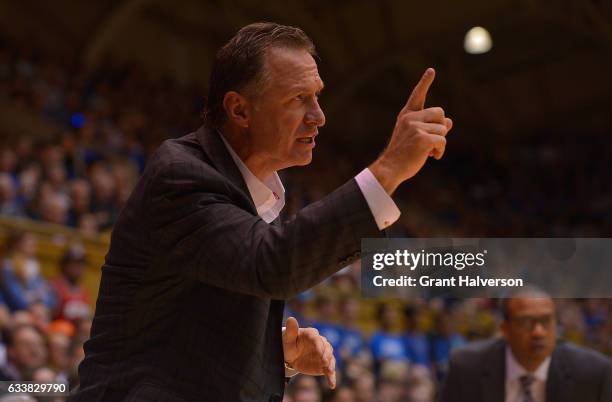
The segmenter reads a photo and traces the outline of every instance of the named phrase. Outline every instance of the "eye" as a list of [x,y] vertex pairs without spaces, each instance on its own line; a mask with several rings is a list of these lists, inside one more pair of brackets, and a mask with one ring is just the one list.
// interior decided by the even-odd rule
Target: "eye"
[[298,95],[293,99],[300,101],[304,101],[305,100],[305,96],[302,94]]

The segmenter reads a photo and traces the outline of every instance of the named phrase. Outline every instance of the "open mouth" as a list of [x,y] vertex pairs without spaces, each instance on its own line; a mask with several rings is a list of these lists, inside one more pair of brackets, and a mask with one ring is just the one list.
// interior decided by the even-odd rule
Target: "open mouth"
[[305,144],[309,144],[313,142],[314,141],[314,137],[306,137],[302,138],[298,138],[297,141]]

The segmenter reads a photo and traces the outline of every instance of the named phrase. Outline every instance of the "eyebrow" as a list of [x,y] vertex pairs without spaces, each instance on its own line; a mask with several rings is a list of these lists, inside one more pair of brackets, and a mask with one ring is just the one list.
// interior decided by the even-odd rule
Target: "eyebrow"
[[[310,89],[305,86],[301,85],[297,85],[291,88],[292,91],[302,91]],[[316,93],[320,93],[325,87],[323,80],[320,80],[321,86],[316,92]]]

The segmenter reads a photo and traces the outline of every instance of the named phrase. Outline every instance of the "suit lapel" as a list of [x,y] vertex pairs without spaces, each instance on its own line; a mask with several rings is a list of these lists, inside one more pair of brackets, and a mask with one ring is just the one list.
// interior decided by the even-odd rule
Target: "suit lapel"
[[573,381],[569,365],[565,359],[565,356],[563,350],[563,343],[559,341],[552,355],[547,378],[546,387],[546,402],[570,402],[569,398],[571,394],[571,389],[573,385]]
[[204,151],[211,161],[216,169],[225,177],[248,199],[251,212],[257,215],[257,211],[245,181],[241,173],[220,136],[217,131],[211,131],[203,126],[196,131],[196,136]]
[[492,352],[489,359],[483,362],[483,374],[481,378],[482,402],[497,402],[504,401],[505,397],[505,370],[505,343],[502,339],[492,345]]

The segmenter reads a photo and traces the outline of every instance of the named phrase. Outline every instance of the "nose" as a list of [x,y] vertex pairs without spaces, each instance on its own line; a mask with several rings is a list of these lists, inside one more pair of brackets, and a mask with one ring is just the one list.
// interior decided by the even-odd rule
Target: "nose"
[[312,103],[310,107],[305,116],[305,123],[309,125],[316,125],[317,127],[321,127],[325,124],[326,120],[325,116],[316,98]]
[[539,322],[536,322],[532,330],[532,336],[537,337],[541,337],[546,335],[547,331],[547,330],[543,324]]

